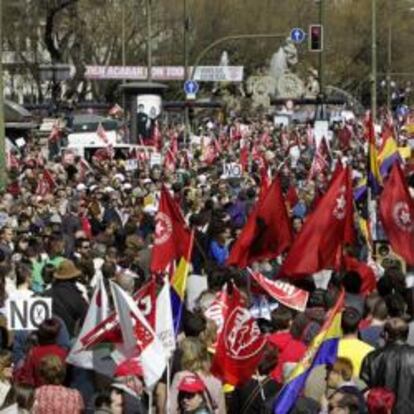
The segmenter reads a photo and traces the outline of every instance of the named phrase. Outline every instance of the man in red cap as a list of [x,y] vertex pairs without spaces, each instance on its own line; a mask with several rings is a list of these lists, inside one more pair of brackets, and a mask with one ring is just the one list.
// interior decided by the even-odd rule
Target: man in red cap
[[179,384],[178,389],[178,399],[179,413],[186,414],[212,414],[213,412],[211,405],[207,400],[209,399],[207,393],[206,386],[200,377],[194,374],[191,374],[184,377]]

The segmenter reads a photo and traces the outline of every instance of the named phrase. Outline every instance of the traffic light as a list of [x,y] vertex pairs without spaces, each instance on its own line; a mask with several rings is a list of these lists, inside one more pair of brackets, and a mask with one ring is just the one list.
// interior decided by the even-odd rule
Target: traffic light
[[313,52],[322,52],[323,50],[323,29],[322,25],[310,25],[309,28],[309,50]]

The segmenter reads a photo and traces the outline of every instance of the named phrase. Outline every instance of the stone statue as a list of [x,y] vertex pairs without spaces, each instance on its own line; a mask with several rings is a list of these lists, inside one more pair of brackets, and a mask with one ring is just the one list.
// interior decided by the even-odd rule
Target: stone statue
[[302,82],[293,71],[293,67],[298,63],[298,55],[296,47],[293,41],[289,38],[287,38],[284,45],[282,45],[279,49],[272,57],[269,70],[269,75],[274,78],[276,86],[274,93],[280,97],[292,98],[301,96],[304,90],[304,86]]
[[320,87],[318,79],[318,72],[315,68],[310,68],[308,77],[305,88],[305,96],[308,97],[312,98],[317,97],[320,91]]
[[[224,95],[226,96],[230,94],[239,93],[243,98],[245,95],[242,82],[233,83],[233,88],[231,82],[225,82],[214,82],[212,92],[215,95],[223,96]],[[221,55],[219,63],[219,67],[225,67],[230,66],[230,61],[228,51],[224,50]]]
[[229,66],[229,56],[227,51],[225,50],[224,50],[221,55],[220,62],[219,61],[219,66]]
[[270,65],[269,75],[275,78],[276,81],[287,72],[291,72],[290,68],[298,63],[298,59],[296,47],[290,38],[286,38],[286,45],[281,46],[277,52],[273,54]]
[[275,81],[273,77],[269,76],[250,76],[247,80],[246,85],[246,89],[247,93],[251,96],[252,102],[252,107],[255,108],[261,107],[265,108],[269,108],[271,103],[270,100],[270,95],[274,92],[275,88]]

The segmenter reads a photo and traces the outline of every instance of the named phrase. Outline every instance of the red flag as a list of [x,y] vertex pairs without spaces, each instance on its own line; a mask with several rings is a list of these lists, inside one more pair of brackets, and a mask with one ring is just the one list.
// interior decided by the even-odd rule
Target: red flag
[[43,172],[42,177],[38,182],[38,184],[36,190],[36,194],[42,196],[42,197],[52,192],[56,186],[56,184],[49,170],[45,169]]
[[398,162],[395,162],[392,168],[391,173],[384,186],[384,189],[380,197],[379,206],[380,218],[393,250],[405,260],[409,265],[414,265],[414,202],[410,195],[407,185],[405,181],[403,172]]
[[152,250],[151,265],[152,272],[163,272],[172,261],[179,259],[187,254],[190,241],[190,232],[187,227],[179,208],[165,187],[161,189],[161,197],[158,212],[155,219],[156,223],[154,245]]
[[227,264],[237,266],[243,268],[255,261],[275,258],[288,248],[291,244],[292,240],[292,232],[281,189],[279,178],[276,177],[271,186],[265,195],[258,203],[254,210],[250,215],[245,226],[230,253]]
[[313,147],[315,143],[314,134],[314,132],[312,127],[309,123],[307,126],[306,133],[307,143],[308,147]]
[[55,142],[59,141],[61,133],[60,129],[59,128],[58,122],[55,122],[53,125],[50,133],[48,139],[49,142]]
[[352,132],[350,128],[346,125],[344,125],[342,129],[339,132],[338,136],[339,144],[342,151],[351,149]]
[[160,151],[163,145],[162,139],[162,135],[160,130],[159,125],[157,120],[154,121],[154,127],[153,125],[151,140],[154,146]]
[[176,154],[170,149],[168,149],[166,153],[165,153],[163,166],[165,170],[170,172],[174,172],[176,168]]
[[311,274],[323,269],[335,268],[337,251],[345,243],[350,243],[354,240],[353,227],[353,198],[350,172],[348,167],[343,169],[341,165],[334,174],[330,187],[321,199],[313,212],[308,216],[302,229],[296,238],[280,270],[280,275],[301,276]]
[[217,345],[211,369],[212,374],[220,378],[226,383],[233,385],[237,385],[242,384],[249,380],[256,369],[261,358],[266,341],[265,337],[261,333],[257,324],[246,307],[240,293],[237,288],[233,286],[233,291],[226,296],[227,304],[223,328],[219,336]]
[[267,278],[260,273],[256,272],[250,272],[253,278],[262,289],[270,296],[286,306],[301,312],[305,311],[307,302],[310,294],[307,291],[300,289],[289,283],[278,280],[274,281]]
[[9,170],[18,169],[20,165],[19,161],[16,156],[14,152],[12,150],[8,150],[6,154],[6,166],[7,170]]
[[79,161],[79,176],[80,182],[84,182],[86,178],[86,174],[89,172],[92,172],[92,170],[88,162],[83,158],[82,157]]
[[202,151],[202,158],[205,163],[209,165],[211,165],[218,158],[219,154],[218,149],[217,151],[218,146],[215,143],[216,139],[212,139],[208,145],[204,145]]
[[243,169],[243,171],[247,171],[248,167],[248,165],[249,151],[247,146],[243,146],[240,150],[240,163]]
[[271,185],[269,178],[268,172],[266,167],[262,165],[259,170],[260,175],[261,183],[259,198],[260,200],[264,198]]
[[287,192],[286,196],[286,200],[291,208],[293,208],[298,203],[299,199],[296,189],[294,186],[290,185]]
[[113,154],[112,153],[110,149],[110,146],[106,147],[97,149],[92,157],[92,159],[93,159],[99,162],[106,161],[111,159]]

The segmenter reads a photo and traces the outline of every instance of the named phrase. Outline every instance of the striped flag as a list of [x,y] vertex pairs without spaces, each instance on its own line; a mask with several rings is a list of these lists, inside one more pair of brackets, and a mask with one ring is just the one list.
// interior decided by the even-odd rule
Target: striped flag
[[171,283],[171,301],[173,313],[174,324],[174,328],[176,335],[180,328],[183,309],[184,304],[187,285],[188,275],[190,270],[191,260],[192,251],[194,242],[194,232],[191,232],[190,240],[186,254],[182,257],[176,270],[172,278]]
[[307,378],[314,367],[324,364],[332,364],[336,361],[338,349],[339,340],[342,334],[341,329],[341,313],[344,303],[344,292],[342,291],[335,306],[329,313],[327,318],[318,335],[314,338],[301,362],[297,365],[277,397],[274,408],[274,414],[286,414],[290,412],[306,382]]

